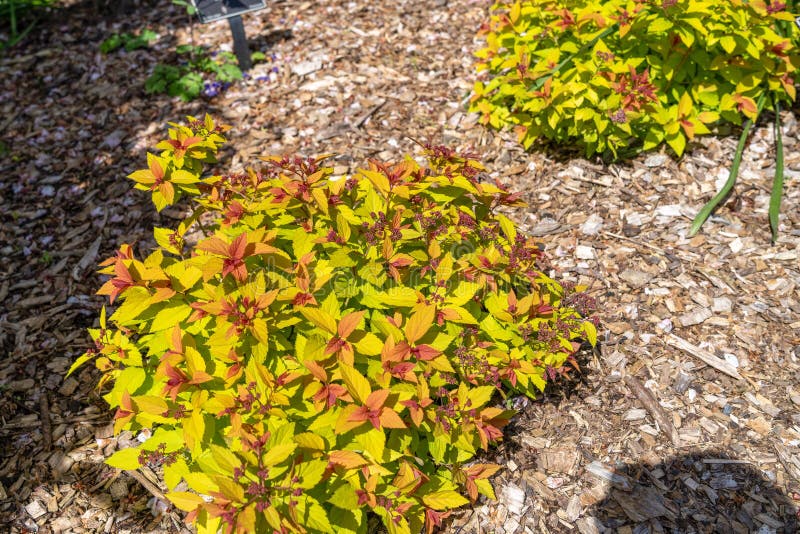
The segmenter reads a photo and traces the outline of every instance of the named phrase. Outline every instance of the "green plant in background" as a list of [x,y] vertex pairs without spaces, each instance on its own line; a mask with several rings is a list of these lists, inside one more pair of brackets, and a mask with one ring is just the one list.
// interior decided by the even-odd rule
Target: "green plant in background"
[[148,94],[159,93],[165,93],[171,96],[176,96],[180,98],[184,101],[191,101],[199,96],[203,88],[203,77],[198,73],[185,68],[162,64],[157,64],[154,69],[153,73],[149,76],[145,83],[145,89]]
[[[373,162],[352,176],[335,176],[322,158],[269,157],[261,167],[219,176],[204,176],[204,165],[215,162],[225,129],[190,118],[189,127],[175,125],[148,160],[148,168],[130,174],[136,188],[150,193],[158,211],[188,195],[195,211],[175,228],[155,228],[156,250],[140,261],[129,244],[102,265],[111,277],[100,290],[116,308],[108,319],[103,309],[98,328],[90,331],[94,344],[69,371],[94,358],[109,405],[116,410],[114,432],[153,428],[152,437],[139,446],[117,451],[107,463],[128,470],[147,465],[162,469],[168,497],[202,533],[232,532],[367,533],[367,513],[377,514],[391,534],[430,532],[451,510],[494,494],[489,479],[501,466],[474,462],[475,454],[498,442],[513,412],[502,407],[501,400],[517,393],[535,397],[549,381],[565,373],[583,338],[596,343],[591,299],[574,287],[563,286],[542,272],[540,247],[501,213],[506,207],[523,205],[518,196],[497,184],[480,181],[481,163],[443,147],[426,146],[427,164],[421,165],[409,157],[395,164]],[[183,480],[191,491],[175,490]]]
[[172,0],[172,4],[185,8],[187,15],[191,16],[195,14],[197,11],[196,7],[190,2],[186,0]]
[[102,42],[100,46],[100,51],[105,54],[110,53],[120,48],[124,48],[127,52],[148,47],[158,39],[158,35],[153,31],[149,29],[145,29],[137,35],[127,33],[115,34]]
[[[178,66],[157,64],[153,72],[145,82],[146,93],[166,93],[172,96],[176,96],[185,101],[191,101],[202,94],[208,97],[214,97],[234,82],[243,79],[243,74],[238,65],[235,55],[229,52],[222,52],[213,54],[203,47],[191,45],[179,45],[175,51],[182,60],[182,64]],[[253,63],[265,60],[265,55],[260,52],[256,52],[251,55]]]
[[[475,84],[469,110],[480,113],[482,122],[496,128],[513,127],[526,149],[541,140],[582,145],[587,155],[596,154],[616,158],[622,150],[627,153],[654,148],[666,142],[679,157],[695,135],[707,134],[721,120],[744,126],[746,132],[759,115],[762,98],[765,107],[774,111],[778,102],[791,103],[795,97],[795,76],[800,63],[794,17],[783,2],[694,0],[533,0],[495,3],[491,18],[484,31],[487,46],[478,52],[478,70],[487,76]],[[771,205],[770,222],[775,236],[778,210],[780,188],[776,188]],[[722,196],[699,215],[692,228],[694,234]],[[742,142],[736,160],[741,159]],[[737,175],[731,174],[731,187]]]
[[0,0],[0,32],[4,33],[5,40],[0,40],[0,52],[15,45],[23,39],[35,26],[42,13],[42,9],[50,6],[54,4],[56,0]]

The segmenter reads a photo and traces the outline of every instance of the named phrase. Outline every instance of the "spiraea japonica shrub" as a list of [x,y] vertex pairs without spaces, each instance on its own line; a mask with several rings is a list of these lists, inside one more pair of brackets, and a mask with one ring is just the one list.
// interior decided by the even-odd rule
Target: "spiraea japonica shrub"
[[739,124],[746,118],[754,121],[762,106],[772,109],[777,101],[791,102],[795,97],[795,73],[800,65],[794,16],[787,9],[787,2],[772,0],[531,0],[494,3],[490,21],[484,29],[486,47],[479,51],[477,68],[486,76],[475,84],[470,110],[480,112],[482,122],[496,128],[514,127],[526,149],[539,139],[583,145],[587,154],[604,153],[615,155],[623,147],[650,149],[665,142],[680,156],[694,135],[710,133],[711,126],[721,120]]
[[513,394],[536,395],[573,358],[581,339],[596,341],[595,325],[586,318],[592,304],[586,294],[560,285],[541,271],[542,252],[498,209],[522,204],[517,195],[496,184],[479,180],[483,168],[476,160],[441,147],[429,147],[424,167],[410,158],[395,164],[372,163],[352,176],[335,177],[323,158],[271,157],[247,172],[204,176],[204,164],[212,163],[225,133],[208,119],[172,128],[158,155],[148,154],[148,168],[130,174],[138,189],[150,191],[159,211],[182,196],[191,196],[194,213],[174,229],[155,228],[156,250],[141,260],[127,244],[102,265],[111,277],[100,290],[116,309],[90,332],[96,345],[78,360],[70,371],[92,358],[101,371],[106,400],[116,410],[114,431],[152,429],[152,436],[139,447],[119,450],[107,463],[127,470],[149,465],[162,469],[168,497],[203,532],[367,532],[367,512],[377,514],[391,533],[430,531],[452,510],[493,492],[489,478],[500,466],[474,462],[475,453],[498,442],[512,414],[502,400]]

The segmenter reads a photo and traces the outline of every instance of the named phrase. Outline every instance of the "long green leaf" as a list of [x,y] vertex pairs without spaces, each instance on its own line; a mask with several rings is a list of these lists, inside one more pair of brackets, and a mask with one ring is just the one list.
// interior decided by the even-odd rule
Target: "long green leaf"
[[769,219],[773,245],[777,240],[778,234],[779,216],[782,197],[784,174],[784,157],[780,118],[780,101],[776,98],[774,102],[775,116],[776,165],[769,206]]
[[[709,216],[722,200],[726,198],[735,184],[737,177],[745,145],[751,128],[754,121],[747,119],[744,124],[743,129],[732,164],[729,176],[726,182],[722,188],[700,211],[693,221],[688,237],[693,237],[700,229]],[[762,93],[757,105],[756,121],[764,106],[766,93]]]
[[564,67],[572,62],[574,58],[584,53],[584,51],[593,46],[599,41],[618,29],[620,23],[616,23],[607,28],[601,33],[591,40],[582,45],[579,50],[569,55],[558,64],[547,74],[535,80],[533,87],[534,89],[539,90],[544,85],[547,80],[555,75]]

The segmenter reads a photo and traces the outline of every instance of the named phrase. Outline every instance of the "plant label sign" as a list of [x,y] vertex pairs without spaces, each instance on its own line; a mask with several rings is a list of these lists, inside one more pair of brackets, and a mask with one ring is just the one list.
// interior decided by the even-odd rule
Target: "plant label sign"
[[207,23],[237,16],[250,12],[266,8],[266,0],[193,0],[193,4],[197,10],[201,23]]
[[232,34],[234,52],[237,58],[240,69],[245,72],[251,68],[250,52],[248,46],[243,22],[241,18],[242,14],[266,8],[266,0],[192,0],[202,24],[224,19],[228,19]]

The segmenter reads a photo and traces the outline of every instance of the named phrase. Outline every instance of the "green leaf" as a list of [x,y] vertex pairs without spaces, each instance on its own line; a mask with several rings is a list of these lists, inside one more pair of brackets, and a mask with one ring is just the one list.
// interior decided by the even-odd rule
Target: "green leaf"
[[735,39],[731,36],[726,35],[720,38],[720,43],[723,48],[728,54],[732,54],[736,47],[736,43]]
[[359,509],[357,503],[348,509],[344,509],[334,506],[328,512],[331,523],[336,526],[337,534],[367,534],[368,524],[365,518],[363,511]]
[[583,326],[584,332],[586,336],[586,340],[593,346],[597,346],[597,329],[594,324],[589,321],[584,321]]
[[367,453],[377,462],[381,462],[383,457],[386,441],[385,433],[381,430],[371,428],[367,431],[356,434],[355,439],[356,441],[363,449]]
[[331,334],[336,334],[337,330],[337,324],[335,319],[331,315],[319,308],[306,307],[302,307],[298,309],[304,317],[315,325]]
[[212,456],[216,463],[222,470],[223,474],[233,474],[234,470],[235,469],[241,466],[242,462],[230,449],[212,444],[211,443],[210,448]]
[[348,391],[359,404],[364,404],[372,391],[368,380],[358,371],[354,368],[341,362],[338,367]]
[[237,65],[228,63],[220,66],[217,75],[218,80],[224,82],[232,82],[236,80],[241,80],[243,76],[241,71]]
[[393,287],[384,292],[381,292],[376,295],[377,299],[383,304],[390,307],[411,307],[417,304],[418,298],[417,292],[413,288],[400,286],[402,287]]
[[328,462],[324,460],[309,460],[300,464],[296,470],[296,474],[300,479],[298,486],[305,489],[310,489],[314,487],[319,483],[327,468]]
[[666,32],[668,30],[672,28],[673,24],[670,20],[664,17],[658,17],[649,25],[648,29],[648,33],[654,34]]
[[302,523],[311,529],[321,532],[330,533],[334,532],[327,514],[324,508],[313,498],[307,496],[299,500],[297,507],[298,514],[302,519]]
[[103,41],[100,45],[99,49],[101,53],[106,54],[114,51],[122,46],[123,42],[122,36],[118,34],[115,34]]
[[180,301],[176,302],[173,301],[166,304],[157,312],[150,326],[149,332],[157,332],[165,330],[170,330],[178,324],[185,320],[191,314],[192,310],[186,303]]
[[115,381],[114,386],[110,392],[102,397],[113,407],[119,406],[122,396],[125,391],[132,395],[146,381],[146,374],[144,369],[135,367],[129,367],[120,372]]
[[114,454],[107,459],[105,463],[109,466],[124,470],[135,470],[142,466],[139,461],[140,449],[132,447],[116,451]]
[[85,353],[77,358],[75,362],[71,365],[67,373],[65,378],[70,376],[74,371],[86,362],[94,358],[97,355],[93,353]]
[[423,496],[422,499],[425,505],[435,510],[447,510],[457,508],[464,505],[469,504],[469,500],[464,497],[456,491],[447,490],[431,493]]
[[513,222],[504,215],[498,213],[497,217],[498,221],[503,232],[506,236],[509,242],[510,243],[514,243],[516,238],[517,233],[516,228]]
[[168,489],[173,490],[189,472],[189,469],[182,457],[178,457],[171,465],[164,465],[163,469],[164,471],[164,481]]
[[189,512],[193,511],[199,506],[205,503],[205,500],[200,496],[196,494],[187,492],[168,492],[165,496],[178,508],[184,511]]
[[497,389],[493,386],[479,386],[469,390],[468,398],[471,402],[469,407],[472,409],[480,408],[487,404]]
[[279,464],[286,460],[293,453],[297,446],[297,444],[292,442],[293,443],[285,443],[273,445],[263,456],[263,465],[270,467]]
[[368,356],[373,356],[380,355],[383,348],[384,344],[378,337],[370,332],[359,334],[355,333],[350,336],[357,351],[361,354]]
[[686,139],[684,135],[679,131],[672,135],[667,136],[666,140],[669,145],[675,152],[677,156],[681,156],[685,150],[686,144]]

